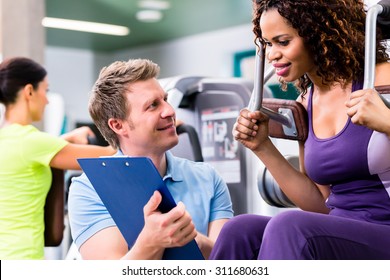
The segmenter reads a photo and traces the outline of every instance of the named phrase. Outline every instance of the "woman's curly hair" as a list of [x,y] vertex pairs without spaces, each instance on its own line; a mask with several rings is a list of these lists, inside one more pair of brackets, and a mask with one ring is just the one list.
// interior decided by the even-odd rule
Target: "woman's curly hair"
[[[256,37],[255,41],[264,44],[259,23],[262,13],[271,9],[276,9],[279,13],[298,33],[303,39],[308,51],[312,55],[314,63],[318,68],[317,73],[322,79],[324,84],[330,84],[334,82],[348,82],[362,78],[364,73],[365,39],[365,30],[366,8],[362,0],[253,0],[253,31]],[[377,63],[388,61],[389,57],[386,51],[386,46],[381,41],[382,37],[379,29],[377,35],[377,50],[376,57]],[[311,83],[308,77],[305,75],[298,79],[295,84],[304,95]]]

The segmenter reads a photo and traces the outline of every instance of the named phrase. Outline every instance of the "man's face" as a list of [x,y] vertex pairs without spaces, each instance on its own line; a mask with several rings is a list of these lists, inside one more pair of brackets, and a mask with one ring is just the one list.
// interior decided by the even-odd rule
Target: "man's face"
[[137,82],[129,86],[131,90],[127,93],[128,103],[130,113],[127,119],[128,133],[128,138],[125,140],[132,155],[147,156],[148,154],[153,155],[163,153],[178,144],[178,137],[176,133],[175,118],[175,112],[171,105],[167,101],[167,95],[156,79],[149,79],[149,80]]

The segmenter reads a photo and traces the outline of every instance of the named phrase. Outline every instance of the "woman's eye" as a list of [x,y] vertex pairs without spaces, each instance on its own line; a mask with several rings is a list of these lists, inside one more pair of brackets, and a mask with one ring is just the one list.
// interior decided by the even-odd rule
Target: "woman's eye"
[[289,41],[287,40],[283,41],[279,41],[279,44],[282,46],[287,46],[289,43]]

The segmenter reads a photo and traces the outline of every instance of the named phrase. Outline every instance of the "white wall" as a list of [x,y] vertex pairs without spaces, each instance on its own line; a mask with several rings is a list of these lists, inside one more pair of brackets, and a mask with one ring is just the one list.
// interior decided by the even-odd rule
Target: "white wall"
[[50,92],[59,93],[64,97],[65,105],[65,112],[70,121],[82,119],[90,119],[86,109],[88,97],[88,94],[94,81],[95,66],[94,61],[94,55],[92,52],[80,50],[61,48],[49,48],[46,49],[45,56],[45,67],[48,72],[49,86]]
[[146,57],[158,63],[161,67],[161,78],[179,75],[194,75],[224,77],[229,77],[233,75],[233,57],[234,53],[245,50],[254,49],[253,36],[251,25],[242,25],[232,28],[186,37],[158,45],[117,52],[115,55],[118,59],[125,60],[131,58]]
[[235,52],[252,49],[254,48],[252,29],[250,24],[231,28],[187,37],[160,44],[120,51],[113,53],[94,53],[89,51],[66,48],[48,47],[45,52],[45,65],[49,75],[50,91],[58,93],[64,96],[65,104],[65,110],[70,122],[90,120],[87,107],[89,93],[102,67],[116,60],[127,60],[131,58],[149,58],[161,66],[160,78],[182,75],[188,75],[218,77],[231,77],[233,73],[233,57]]

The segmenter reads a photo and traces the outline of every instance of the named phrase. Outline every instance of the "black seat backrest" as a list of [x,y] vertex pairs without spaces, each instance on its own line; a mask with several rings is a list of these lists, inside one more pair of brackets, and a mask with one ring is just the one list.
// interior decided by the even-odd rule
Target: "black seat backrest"
[[[176,131],[180,138],[179,139],[179,144],[176,150],[177,151],[179,150],[177,149],[186,150],[186,153],[187,152],[191,151],[190,156],[186,156],[193,160],[199,162],[203,162],[203,158],[201,145],[200,143],[198,134],[194,127],[190,125],[186,124],[181,124],[177,126]],[[181,141],[183,144],[184,137],[185,134],[188,138],[188,142],[190,143],[184,143],[185,147],[180,147],[181,145]]]
[[52,184],[48,194],[46,200],[44,211],[44,215],[45,229],[44,233],[45,241],[45,246],[58,246],[62,243],[64,228],[64,194],[65,190],[64,185],[64,170],[52,168]]

